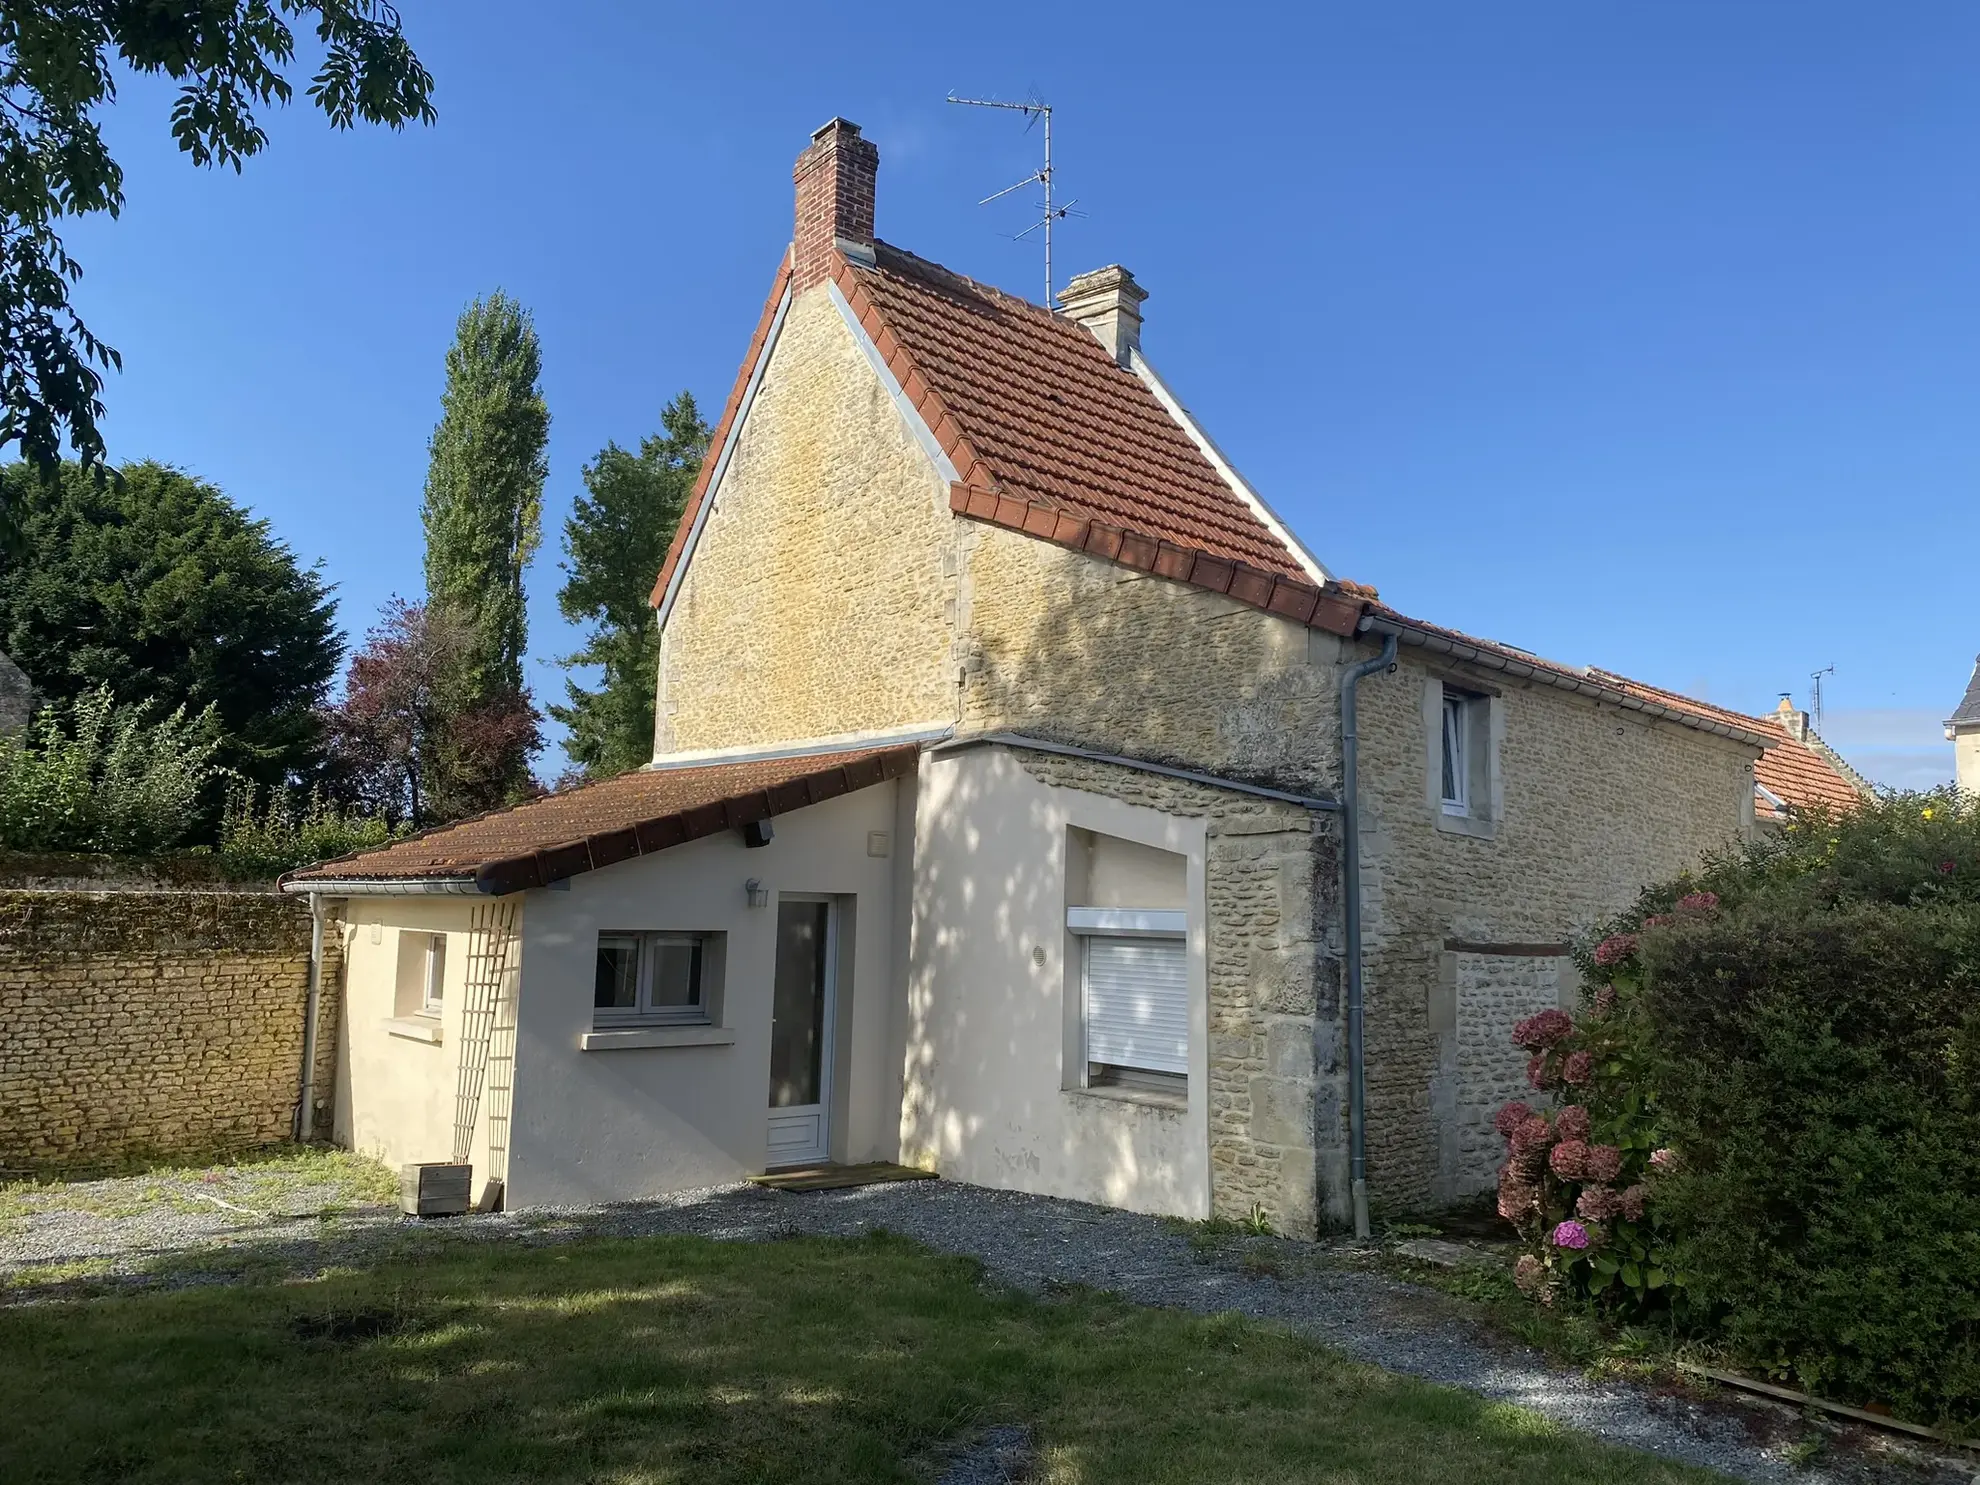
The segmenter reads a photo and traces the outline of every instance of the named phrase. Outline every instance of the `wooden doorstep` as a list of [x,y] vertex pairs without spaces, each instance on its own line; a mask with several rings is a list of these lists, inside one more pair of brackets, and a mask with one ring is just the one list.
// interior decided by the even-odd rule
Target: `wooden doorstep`
[[936,1179],[936,1173],[889,1162],[873,1162],[854,1165],[816,1165],[774,1168],[749,1179],[752,1183],[771,1189],[789,1191],[809,1191],[842,1189],[898,1181]]

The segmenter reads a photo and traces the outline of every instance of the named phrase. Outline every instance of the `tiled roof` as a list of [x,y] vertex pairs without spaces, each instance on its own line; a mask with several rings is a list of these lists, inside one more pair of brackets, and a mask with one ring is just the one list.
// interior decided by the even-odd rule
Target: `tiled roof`
[[532,887],[758,821],[913,772],[918,751],[915,744],[772,759],[715,762],[638,771],[437,828],[387,846],[287,874],[283,884],[473,879],[483,892],[502,893]]
[[[842,259],[834,280],[895,379],[959,474],[950,502],[954,512],[1221,594],[1274,613],[1346,635],[1359,617],[1362,593],[1354,584],[1314,582],[1293,552],[1223,476],[1140,378],[1118,365],[1089,332],[1041,307],[969,280],[883,243],[871,269]],[[775,283],[653,592],[657,606],[675,576],[790,276],[788,258]]]
[[876,244],[876,264],[871,270],[847,263],[837,280],[861,318],[885,356],[884,331],[906,351],[913,370],[954,420],[977,467],[955,460],[963,484],[1283,576],[1308,581],[1308,574],[1295,555],[1222,475],[1139,377],[1119,364],[1090,332],[1047,309],[982,285],[886,244]]
[[1980,724],[1980,658],[1976,658],[1975,668],[1961,702],[1947,722],[1948,726]]
[[[1790,809],[1821,807],[1836,811],[1851,810],[1861,804],[1869,791],[1867,784],[1820,740],[1797,741],[1777,719],[1757,719],[1773,740],[1755,767],[1756,782]],[[1755,813],[1764,819],[1782,817],[1767,800],[1756,792]]]

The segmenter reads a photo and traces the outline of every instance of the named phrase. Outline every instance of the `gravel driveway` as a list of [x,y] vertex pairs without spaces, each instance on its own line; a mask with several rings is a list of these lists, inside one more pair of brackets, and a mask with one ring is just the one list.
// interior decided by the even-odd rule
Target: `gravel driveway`
[[0,1286],[17,1301],[125,1286],[207,1282],[378,1261],[417,1244],[507,1240],[541,1245],[590,1236],[696,1235],[721,1240],[762,1241],[802,1234],[852,1235],[880,1227],[944,1251],[978,1257],[997,1281],[1035,1292],[1066,1284],[1111,1290],[1134,1302],[1208,1313],[1234,1312],[1281,1324],[1381,1367],[1525,1407],[1607,1441],[1758,1482],[1931,1482],[1980,1485],[1975,1469],[1832,1450],[1814,1467],[1791,1464],[1787,1449],[1799,1432],[1788,1410],[1714,1405],[1625,1384],[1592,1382],[1483,1335],[1457,1300],[1350,1266],[1345,1249],[1261,1237],[1207,1244],[1184,1224],[1062,1201],[935,1181],[915,1181],[832,1192],[788,1193],[741,1185],[683,1194],[660,1201],[575,1210],[542,1209],[415,1224],[378,1208],[318,1215],[304,1189],[289,1189],[276,1204],[257,1208],[248,1192],[218,1186],[138,1211],[118,1209],[106,1183],[91,1183],[96,1213],[48,1210],[0,1219]]

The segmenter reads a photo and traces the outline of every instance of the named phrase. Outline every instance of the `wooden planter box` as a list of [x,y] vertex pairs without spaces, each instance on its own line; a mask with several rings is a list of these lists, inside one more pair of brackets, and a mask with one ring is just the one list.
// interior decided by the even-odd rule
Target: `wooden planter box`
[[402,1166],[401,1209],[406,1214],[423,1218],[463,1215],[472,1207],[472,1165],[464,1163],[416,1163]]

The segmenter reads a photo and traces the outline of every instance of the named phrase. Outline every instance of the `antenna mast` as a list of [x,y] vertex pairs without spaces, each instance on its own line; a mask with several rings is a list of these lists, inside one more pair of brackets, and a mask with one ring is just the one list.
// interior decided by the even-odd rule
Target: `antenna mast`
[[1837,671],[1833,662],[1830,666],[1812,673],[1813,692],[1812,705],[1814,730],[1818,733],[1822,731],[1823,717],[1822,683],[1824,675],[1832,675]]
[[1017,102],[956,97],[952,92],[946,101],[959,105],[1002,109],[1019,112],[1029,121],[1043,120],[1043,166],[1039,171],[981,200],[978,205],[986,205],[1035,182],[1042,186],[1043,195],[1042,216],[1013,239],[1018,240],[1042,228],[1044,249],[1045,307],[1053,308],[1054,286],[1052,247],[1052,227],[1054,220],[1071,215],[1077,198],[1056,209],[1053,204],[1052,107],[1040,101]]

